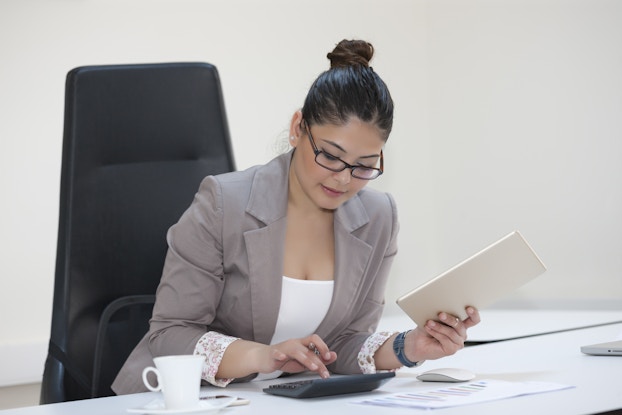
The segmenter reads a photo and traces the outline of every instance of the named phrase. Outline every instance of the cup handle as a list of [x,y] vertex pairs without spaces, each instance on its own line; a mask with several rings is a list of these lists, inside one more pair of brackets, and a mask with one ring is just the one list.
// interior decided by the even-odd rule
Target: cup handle
[[[142,375],[142,379],[144,384],[149,390],[153,392],[157,392],[161,390],[161,386],[160,375],[159,371],[154,367],[147,367],[143,370]],[[151,372],[155,373],[157,380],[157,386],[152,386],[149,381],[147,377],[147,376],[149,372]]]

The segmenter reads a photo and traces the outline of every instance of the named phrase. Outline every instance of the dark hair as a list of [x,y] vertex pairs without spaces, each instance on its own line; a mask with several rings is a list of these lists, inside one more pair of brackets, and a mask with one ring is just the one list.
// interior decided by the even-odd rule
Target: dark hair
[[309,124],[327,124],[344,125],[353,117],[357,117],[362,121],[372,123],[377,126],[383,135],[383,140],[387,140],[392,128],[394,105],[387,86],[369,65],[374,53],[374,48],[370,43],[360,40],[343,40],[326,56],[331,62],[330,69],[320,74],[311,87],[305,100],[302,112],[303,119]]

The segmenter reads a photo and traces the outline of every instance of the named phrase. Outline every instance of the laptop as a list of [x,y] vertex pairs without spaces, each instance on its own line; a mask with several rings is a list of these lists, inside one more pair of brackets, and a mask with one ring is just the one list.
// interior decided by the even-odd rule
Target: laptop
[[616,341],[586,345],[581,347],[581,352],[591,355],[617,356],[622,356],[622,340]]
[[438,320],[438,313],[442,311],[452,314],[463,320],[467,318],[465,307],[470,306],[482,309],[543,273],[547,268],[518,231],[513,231],[460,263],[400,297],[396,301],[399,307],[419,326],[423,326],[428,319]]

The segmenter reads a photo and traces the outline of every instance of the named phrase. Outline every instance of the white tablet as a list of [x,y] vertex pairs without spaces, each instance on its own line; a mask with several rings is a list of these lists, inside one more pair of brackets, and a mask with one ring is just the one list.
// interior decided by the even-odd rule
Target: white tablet
[[518,231],[514,231],[467,259],[404,295],[397,299],[397,303],[418,326],[423,326],[428,319],[438,320],[438,313],[442,311],[452,314],[463,320],[467,318],[465,307],[470,306],[482,309],[543,273],[547,268]]

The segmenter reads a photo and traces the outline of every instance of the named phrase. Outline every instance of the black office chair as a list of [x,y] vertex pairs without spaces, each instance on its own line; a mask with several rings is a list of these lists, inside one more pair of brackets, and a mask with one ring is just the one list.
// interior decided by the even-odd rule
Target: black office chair
[[112,395],[110,386],[125,359],[147,330],[167,248],[165,233],[189,206],[203,176],[235,170],[219,76],[216,67],[203,63],[167,63],[159,64],[87,66],[74,69],[67,74],[57,254],[50,343],[42,381],[41,404]]

